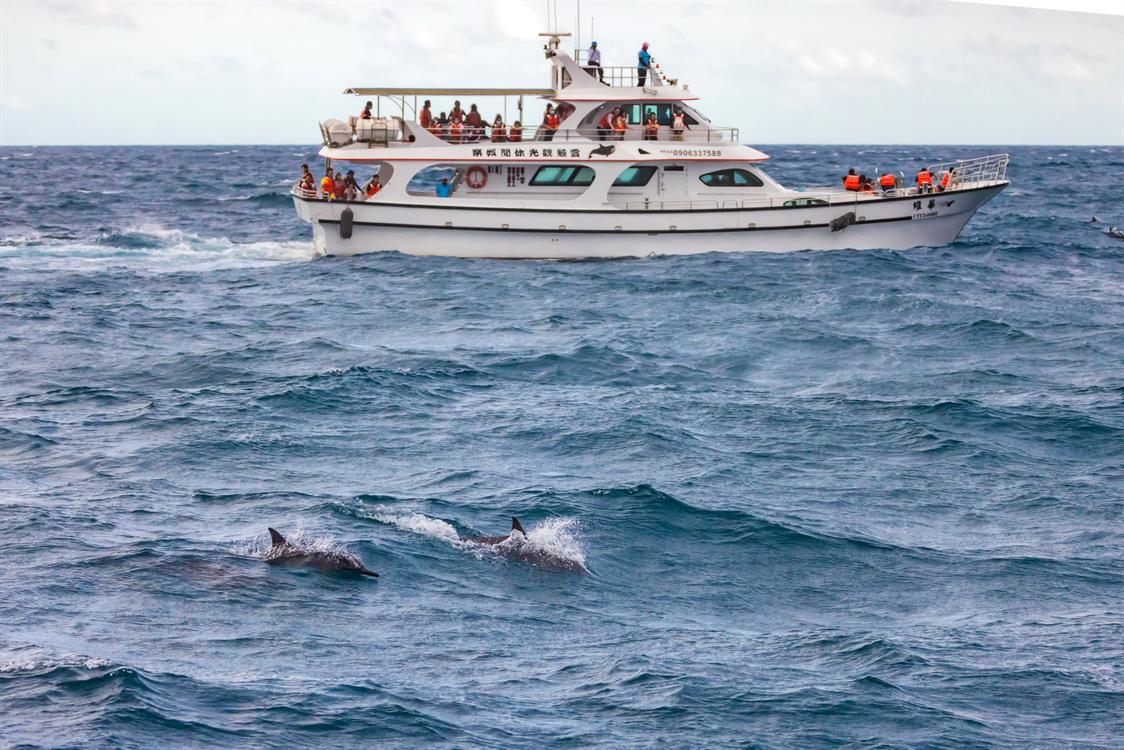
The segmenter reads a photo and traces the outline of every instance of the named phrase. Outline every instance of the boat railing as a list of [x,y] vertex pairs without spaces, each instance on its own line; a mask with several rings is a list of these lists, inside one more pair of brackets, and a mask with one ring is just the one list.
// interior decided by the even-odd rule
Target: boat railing
[[[621,141],[644,141],[642,128],[634,124],[622,134],[591,127],[549,129],[544,127],[523,127],[520,141],[512,141],[506,135],[504,140],[493,140],[487,129],[464,126],[458,134],[449,133],[447,128],[432,133],[442,140],[456,145],[477,144],[490,146],[526,143],[546,143],[553,142],[590,141],[609,144]],[[738,144],[740,135],[738,128],[698,128],[686,131],[678,138],[674,137],[667,126],[660,126],[657,140],[666,143],[691,143]]]
[[933,174],[935,182],[939,184],[946,172],[950,173],[950,179],[949,188],[958,188],[973,187],[985,184],[1006,180],[1006,171],[1009,161],[1009,154],[1005,153],[969,159],[939,163],[928,166],[929,171]]
[[[635,87],[640,86],[639,75],[640,68],[636,65],[628,66],[588,66],[588,50],[581,50],[575,55],[575,60],[579,66],[590,75],[606,85],[613,87]],[[659,65],[654,62],[646,72],[644,85],[656,87],[665,83],[676,85],[677,81],[669,78],[661,72]]]

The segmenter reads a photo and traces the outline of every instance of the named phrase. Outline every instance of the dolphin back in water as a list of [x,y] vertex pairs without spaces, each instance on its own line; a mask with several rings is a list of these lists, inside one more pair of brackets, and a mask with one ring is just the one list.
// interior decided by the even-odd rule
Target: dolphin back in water
[[268,528],[270,534],[272,545],[265,558],[270,564],[308,567],[323,572],[352,572],[376,578],[379,574],[366,568],[358,558],[343,551],[320,550],[302,547],[289,543],[276,529]]
[[513,516],[510,534],[499,536],[483,536],[469,537],[467,541],[487,546],[496,553],[509,559],[530,564],[545,570],[556,572],[588,572],[581,562],[561,555],[530,540],[517,517]]

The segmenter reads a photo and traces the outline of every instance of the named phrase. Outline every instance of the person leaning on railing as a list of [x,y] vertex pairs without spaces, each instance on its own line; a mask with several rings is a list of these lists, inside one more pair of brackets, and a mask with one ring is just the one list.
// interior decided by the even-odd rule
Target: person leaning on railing
[[523,128],[521,121],[517,120],[512,124],[508,136],[508,142],[522,142]]
[[325,200],[329,200],[335,198],[335,181],[333,173],[333,169],[329,165],[326,169],[325,175],[321,180],[320,184],[321,192],[321,197]]
[[933,183],[932,174],[928,167],[924,167],[917,173],[916,180],[918,193],[929,193],[933,191]]
[[560,125],[560,120],[552,104],[547,104],[543,122],[543,141],[552,141]]
[[658,140],[659,126],[656,115],[655,113],[650,113],[646,122],[643,128],[643,139],[647,141],[654,141]]
[[501,143],[506,141],[506,127],[500,114],[497,114],[491,126],[491,141],[494,142]]
[[678,107],[676,107],[672,116],[671,125],[672,141],[684,141],[684,131],[689,128],[686,123],[685,113]]
[[613,126],[614,136],[615,140],[624,141],[628,127],[624,114],[618,109],[614,117]]

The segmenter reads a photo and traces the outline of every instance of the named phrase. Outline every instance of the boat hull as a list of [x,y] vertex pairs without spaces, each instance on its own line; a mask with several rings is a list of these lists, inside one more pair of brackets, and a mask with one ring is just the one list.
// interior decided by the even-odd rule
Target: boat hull
[[[312,224],[315,245],[322,254],[342,256],[384,251],[397,251],[409,254],[474,258],[543,259],[613,258],[743,251],[774,252],[849,249],[904,249],[923,246],[939,246],[953,242],[976,210],[1006,187],[1006,181],[989,186],[921,196],[872,200],[826,206],[702,210],[578,211],[380,203],[373,202],[329,202],[293,197],[299,214]],[[833,232],[832,223],[852,212],[855,222]],[[352,210],[350,238],[343,215],[345,209]]]

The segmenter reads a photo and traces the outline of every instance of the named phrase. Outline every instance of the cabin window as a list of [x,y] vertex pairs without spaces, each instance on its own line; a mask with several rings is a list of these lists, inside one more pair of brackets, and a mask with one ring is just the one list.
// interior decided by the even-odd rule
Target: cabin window
[[710,187],[762,187],[763,183],[761,179],[749,171],[742,169],[726,169],[704,174],[699,177],[700,181]]
[[641,187],[647,185],[658,169],[654,166],[633,166],[625,169],[612,184],[616,187]]
[[548,165],[539,167],[530,181],[530,186],[588,186],[592,184],[595,174],[593,169],[583,166]]

